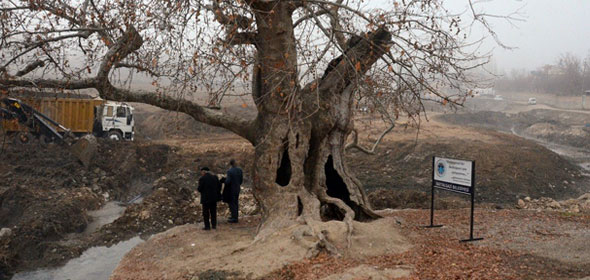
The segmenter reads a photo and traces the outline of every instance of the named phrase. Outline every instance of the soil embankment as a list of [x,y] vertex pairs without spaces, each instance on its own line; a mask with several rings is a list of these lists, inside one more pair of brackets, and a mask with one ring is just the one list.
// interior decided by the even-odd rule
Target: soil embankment
[[92,168],[86,170],[65,147],[53,145],[44,148],[33,145],[4,145],[0,170],[0,180],[4,182],[0,188],[0,226],[10,232],[0,238],[1,271],[6,272],[49,265],[57,265],[70,258],[80,254],[84,247],[65,245],[61,242],[68,233],[82,233],[89,221],[88,211],[98,209],[107,198],[123,201],[144,191],[143,182],[162,172],[161,168],[147,162],[166,162],[169,147],[161,145],[132,145],[125,143],[114,144],[101,142]]

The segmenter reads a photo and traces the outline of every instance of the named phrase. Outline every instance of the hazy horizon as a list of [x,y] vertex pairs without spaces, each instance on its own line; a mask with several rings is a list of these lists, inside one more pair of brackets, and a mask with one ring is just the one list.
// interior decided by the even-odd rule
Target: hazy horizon
[[[497,71],[507,73],[512,69],[523,69],[532,70],[547,64],[555,64],[561,54],[570,53],[582,59],[590,55],[590,0],[568,0],[564,1],[546,0],[498,0],[494,1],[479,1],[479,9],[487,13],[499,15],[506,15],[519,11],[515,16],[524,20],[510,23],[503,19],[489,19],[501,42],[516,49],[505,49],[496,45],[490,37],[486,43],[488,50],[493,48],[493,62]],[[467,1],[458,0],[444,2],[451,11],[464,11],[467,7]],[[483,28],[476,28],[472,31],[474,36],[481,36],[484,32]]]

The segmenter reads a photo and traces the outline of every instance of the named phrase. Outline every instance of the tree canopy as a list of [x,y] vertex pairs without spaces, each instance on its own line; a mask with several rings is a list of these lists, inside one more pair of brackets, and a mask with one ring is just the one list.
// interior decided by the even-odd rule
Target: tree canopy
[[[94,89],[105,99],[145,103],[186,113],[201,122],[228,129],[251,142],[255,148],[255,166],[252,172],[254,194],[263,211],[262,236],[276,228],[291,225],[296,220],[307,222],[330,219],[346,221],[352,233],[352,221],[375,218],[361,184],[348,169],[343,156],[346,147],[373,152],[359,146],[353,117],[357,103],[371,104],[389,125],[386,133],[394,127],[396,119],[403,115],[413,118],[424,111],[423,101],[427,99],[450,105],[460,104],[473,93],[471,87],[476,79],[469,71],[487,63],[487,54],[480,51],[481,39],[471,39],[470,27],[479,23],[492,38],[496,37],[487,20],[491,15],[480,12],[482,2],[465,1],[466,8],[463,13],[454,14],[446,10],[442,0],[359,1],[347,0],[210,0],[137,0],[20,1],[8,0],[0,3],[0,86],[3,91],[25,88],[68,90]],[[255,118],[245,119],[220,109],[228,97],[242,99],[245,106],[253,106],[257,113]],[[131,79],[149,79],[151,86],[143,88]],[[354,133],[355,139],[347,145],[347,138]],[[198,101],[198,96],[206,96],[206,101]],[[319,233],[320,244],[325,241]]]
[[[357,99],[363,98],[396,115],[404,111],[411,114],[419,113],[421,99],[427,96],[438,96],[441,102],[460,103],[468,95],[472,80],[465,72],[486,62],[486,54],[477,54],[478,40],[471,42],[465,40],[473,22],[463,22],[467,13],[471,19],[487,25],[486,14],[476,12],[477,4],[467,0],[464,14],[449,14],[440,0],[418,1],[204,1],[130,1],[110,0],[46,1],[8,1],[0,4],[1,18],[0,51],[1,55],[0,84],[3,88],[22,87],[69,89],[95,88],[106,98],[144,102],[169,109],[189,112],[199,120],[230,129],[237,120],[230,118],[223,118],[207,109],[220,106],[226,96],[249,96],[252,92],[251,79],[257,59],[256,50],[271,43],[260,38],[265,24],[278,25],[282,22],[266,22],[270,7],[280,2],[288,3],[292,12],[280,20],[293,24],[294,50],[272,50],[282,54],[285,62],[294,64],[296,71],[288,88],[276,88],[282,95],[291,96],[297,88],[302,88],[326,74],[331,62],[340,55],[359,72],[353,77],[359,89]],[[349,47],[380,30],[385,30],[392,37],[375,65],[362,65],[344,54]],[[129,86],[132,73],[150,80],[152,92],[140,92]],[[206,94],[208,100],[198,108],[183,101],[193,99],[198,94]],[[292,109],[295,104],[284,104]]]

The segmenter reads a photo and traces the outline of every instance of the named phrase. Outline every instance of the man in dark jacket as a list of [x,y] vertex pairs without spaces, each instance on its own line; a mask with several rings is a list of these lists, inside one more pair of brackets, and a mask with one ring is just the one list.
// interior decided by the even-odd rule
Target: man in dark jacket
[[231,216],[228,220],[229,223],[238,223],[238,202],[241,185],[243,182],[243,175],[242,170],[237,165],[233,158],[230,162],[230,168],[227,172],[225,183],[225,188],[228,188],[229,194],[228,204],[230,211]]
[[216,176],[212,175],[208,167],[202,167],[201,170],[201,176],[198,183],[198,190],[201,194],[201,198],[200,201],[202,205],[202,209],[204,222],[204,230],[216,229],[217,222],[216,217],[217,203],[221,191],[220,187],[221,185],[218,180]]

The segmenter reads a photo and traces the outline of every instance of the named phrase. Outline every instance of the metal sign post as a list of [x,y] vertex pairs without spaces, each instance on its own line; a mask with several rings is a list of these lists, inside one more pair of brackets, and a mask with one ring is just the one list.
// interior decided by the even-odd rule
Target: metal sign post
[[582,98],[582,108],[583,110],[586,109],[586,98],[587,100],[590,96],[590,90],[586,90],[583,95]]
[[469,239],[461,240],[461,242],[467,242],[481,240],[484,238],[474,238],[473,235],[474,220],[475,186],[475,162],[471,161],[437,157],[433,157],[433,167],[431,205],[431,210],[430,225],[426,228],[439,227],[442,225],[434,225],[434,189],[436,188],[454,192],[471,196],[470,234]]
[[[434,225],[434,196],[435,192],[434,185],[434,181],[433,179],[431,186],[431,202],[430,221],[430,225],[424,227],[427,228],[431,228],[442,227],[442,225]],[[433,167],[432,173],[432,178],[434,178],[435,174],[435,170]],[[433,166],[435,165],[435,159],[433,156]]]

